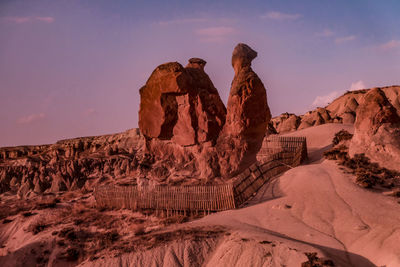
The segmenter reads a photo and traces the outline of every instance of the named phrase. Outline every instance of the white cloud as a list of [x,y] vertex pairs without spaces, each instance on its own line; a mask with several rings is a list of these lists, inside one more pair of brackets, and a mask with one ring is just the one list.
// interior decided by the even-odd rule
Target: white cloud
[[194,23],[199,23],[206,22],[209,20],[205,18],[185,18],[183,19],[176,19],[164,21],[159,21],[158,24],[162,26],[175,25],[185,24]]
[[3,17],[2,19],[5,21],[19,24],[26,23],[31,21],[31,18],[29,17]]
[[39,113],[37,114],[31,114],[26,116],[20,117],[17,121],[18,124],[27,124],[44,119],[45,118],[45,114],[43,113]]
[[316,33],[316,36],[323,37],[329,37],[334,35],[334,32],[329,29],[324,29],[322,32]]
[[228,37],[236,33],[236,30],[232,27],[221,26],[219,27],[212,27],[197,29],[195,33],[200,36],[202,41],[209,42],[219,42],[223,41]]
[[321,96],[317,96],[313,102],[312,105],[314,107],[324,107],[330,103],[335,99],[344,93],[344,91],[333,91],[327,95]]
[[36,20],[47,23],[53,23],[55,19],[52,17],[35,17]]
[[400,40],[392,40],[379,46],[382,50],[389,50],[393,49],[398,48],[400,47]]
[[82,113],[86,116],[89,116],[97,114],[97,111],[93,108],[89,108],[87,109]]
[[363,81],[360,80],[351,84],[350,88],[347,90],[340,90],[334,91],[326,95],[322,96],[317,96],[313,102],[312,105],[312,107],[325,107],[337,98],[344,94],[347,91],[352,91],[356,90],[365,89],[366,87]]
[[34,22],[54,23],[54,17],[32,17],[26,16],[28,17],[3,17],[2,20],[13,23],[20,24]]
[[349,91],[353,91],[363,89],[367,88],[366,87],[363,81],[359,80],[359,81],[352,83],[349,89]]
[[260,16],[262,19],[269,19],[281,21],[291,21],[296,20],[301,18],[303,16],[300,14],[292,14],[279,12],[275,11],[272,11]]
[[352,36],[339,37],[335,39],[335,43],[337,44],[341,44],[347,42],[352,41],[356,39],[356,36],[354,35],[350,35]]

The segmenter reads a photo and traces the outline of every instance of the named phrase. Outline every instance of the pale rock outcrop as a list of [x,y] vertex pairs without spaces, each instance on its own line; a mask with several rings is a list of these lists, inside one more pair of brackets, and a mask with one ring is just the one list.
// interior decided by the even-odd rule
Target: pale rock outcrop
[[296,131],[300,124],[301,120],[301,118],[291,113],[284,113],[272,119],[271,120],[272,123],[277,132],[282,133],[294,131]]
[[400,86],[390,86],[382,88],[381,88],[384,92],[389,101],[397,111],[397,112],[400,117]]
[[394,169],[400,171],[400,117],[393,106],[388,100],[384,92],[379,88],[372,89],[366,94],[362,104],[358,107],[355,124],[355,132],[350,145],[349,150],[350,155],[353,156],[359,153],[365,153],[371,160],[379,163],[380,165],[389,169]]
[[324,108],[318,108],[309,112],[302,116],[300,126],[299,124],[298,130],[299,130],[310,127],[311,126],[316,126],[332,122],[332,119],[329,113],[329,111]]
[[235,73],[228,101],[226,122],[217,142],[217,150],[219,157],[220,172],[223,177],[231,177],[247,167],[256,160],[255,157],[260,148],[267,129],[271,116],[267,101],[266,91],[262,82],[255,72],[251,69],[251,63],[258,53],[245,44],[238,44],[235,48],[232,55],[232,63]]

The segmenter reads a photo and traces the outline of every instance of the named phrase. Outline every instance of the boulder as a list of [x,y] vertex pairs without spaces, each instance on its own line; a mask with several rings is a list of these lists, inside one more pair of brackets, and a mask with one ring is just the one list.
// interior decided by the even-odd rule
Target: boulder
[[364,100],[357,109],[355,124],[355,132],[349,147],[349,152],[351,156],[361,153],[365,153],[371,160],[379,163],[380,165],[389,169],[394,169],[400,171],[400,167],[398,163],[400,162],[400,116],[398,115],[396,110],[388,100],[384,92],[379,88],[373,88],[365,96]]
[[258,53],[245,44],[238,44],[235,48],[232,55],[232,64],[235,74],[232,84],[228,101],[226,121],[217,142],[217,149],[221,174],[225,178],[231,177],[250,165],[256,160],[256,154],[259,150],[267,130],[267,126],[271,118],[270,111],[267,102],[266,90],[262,82],[255,72],[251,69],[251,63]]
[[308,112],[301,118],[301,122],[298,128],[298,130],[299,130],[312,126],[316,126],[321,125],[327,123],[333,122],[333,121],[328,110],[327,109],[318,107],[318,108],[312,111]]
[[279,116],[272,119],[271,120],[273,123],[274,127],[278,133],[282,133],[294,131],[299,127],[301,120],[302,119],[294,114],[288,113],[284,113]]
[[171,140],[175,143],[184,146],[194,145],[209,141],[215,142],[222,127],[225,122],[226,109],[216,89],[208,76],[204,71],[205,61],[198,58],[191,58],[186,68],[176,62],[166,63],[159,66],[154,70],[147,82],[140,90],[141,100],[139,114],[139,126],[140,130],[147,139],[155,138],[161,140]]

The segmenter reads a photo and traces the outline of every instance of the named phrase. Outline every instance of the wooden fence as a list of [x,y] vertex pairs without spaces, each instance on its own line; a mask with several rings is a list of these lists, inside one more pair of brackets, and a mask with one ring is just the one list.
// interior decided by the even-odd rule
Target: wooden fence
[[150,209],[157,210],[191,212],[197,212],[201,211],[205,212],[226,210],[235,208],[232,184],[228,183],[223,185],[197,186],[168,186],[164,185],[148,186],[118,186],[112,185],[101,187],[96,189],[95,194],[97,205],[102,207],[123,208],[138,210]]
[[270,136],[263,141],[262,149],[257,156],[258,161],[243,172],[234,178],[228,183],[221,185],[189,186],[169,186],[165,185],[147,186],[123,186],[109,185],[97,187],[94,193],[97,205],[101,207],[124,208],[135,210],[143,210],[147,209],[159,211],[165,211],[168,213],[179,211],[184,213],[220,211],[237,208],[251,197],[267,182],[273,177],[293,167],[300,165],[303,160],[307,157],[306,137],[286,137]]

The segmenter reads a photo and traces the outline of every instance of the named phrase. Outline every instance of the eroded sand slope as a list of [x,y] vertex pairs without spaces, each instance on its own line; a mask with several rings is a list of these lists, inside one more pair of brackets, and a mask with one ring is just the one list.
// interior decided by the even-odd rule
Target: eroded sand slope
[[[334,133],[342,129],[352,131],[352,125],[327,124],[299,131],[290,135],[306,135],[311,158],[309,164],[292,169],[265,186],[249,204],[246,208],[219,213],[204,218],[195,224],[214,224],[230,226],[240,232],[243,238],[260,240],[262,239],[281,242],[279,247],[286,246],[299,251],[319,251],[332,259],[339,266],[400,266],[400,226],[400,205],[393,199],[361,188],[354,184],[351,175],[345,174],[334,162],[320,159],[321,151],[328,148]],[[216,249],[209,262],[209,266],[219,266],[236,265],[228,259],[234,254],[239,253],[235,258],[240,258],[240,253],[244,253],[245,249],[237,249],[222,244]],[[302,261],[299,256],[297,263],[294,258],[287,262],[290,266],[294,266]],[[279,258],[289,258],[294,255],[280,252]],[[247,256],[254,258],[257,248]],[[248,258],[246,264],[250,267],[252,258]],[[260,263],[256,266],[271,266]],[[237,253],[229,253],[233,249]],[[272,253],[273,258],[279,256]]]

